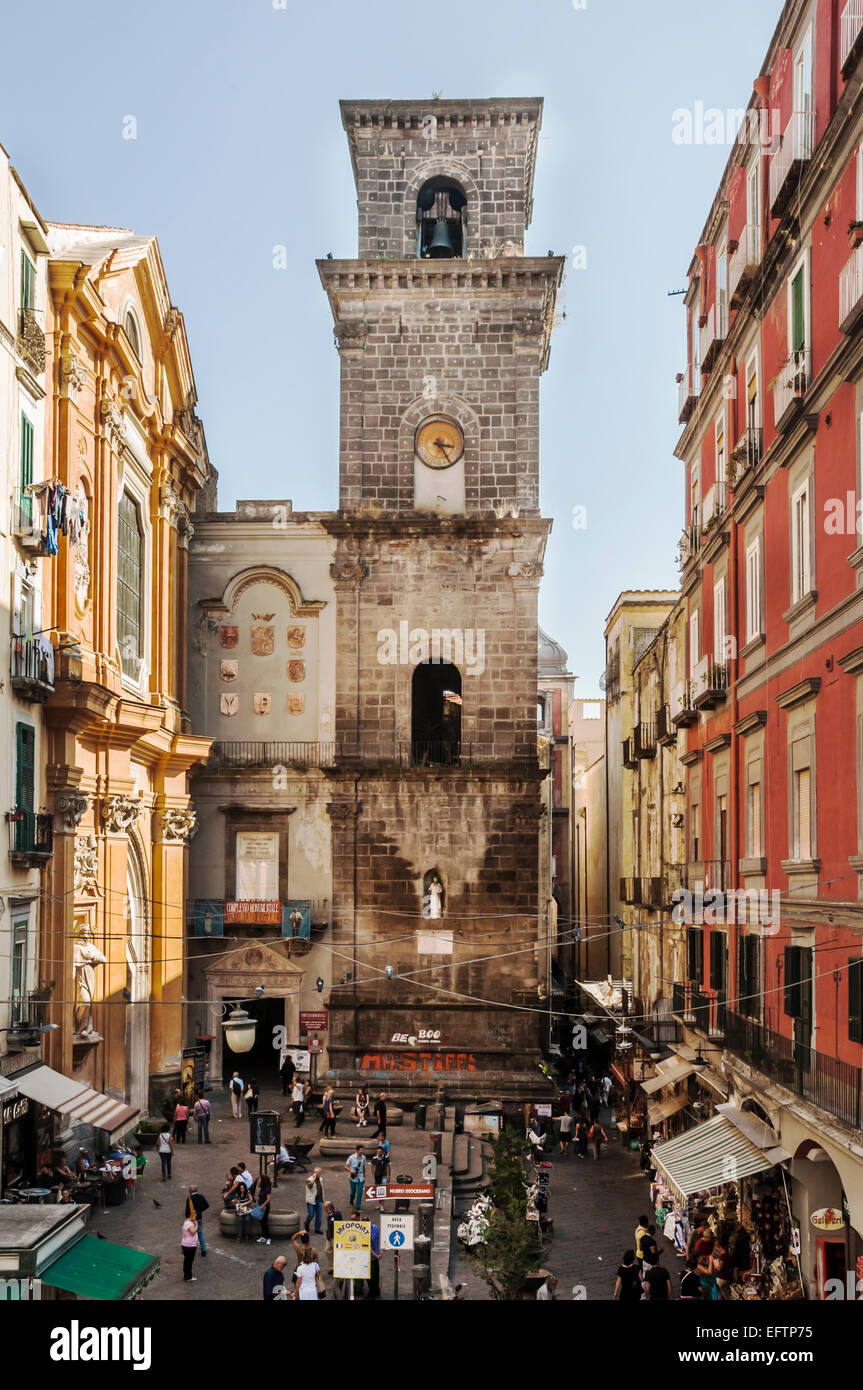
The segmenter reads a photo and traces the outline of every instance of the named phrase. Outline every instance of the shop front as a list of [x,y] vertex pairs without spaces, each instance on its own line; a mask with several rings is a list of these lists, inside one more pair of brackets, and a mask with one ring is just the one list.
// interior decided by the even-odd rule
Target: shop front
[[38,1297],[41,1301],[74,1300],[129,1301],[138,1297],[159,1272],[158,1256],[90,1236],[87,1232],[91,1207],[84,1205],[64,1204],[60,1205],[0,1205],[0,1269],[6,1298],[22,1301]]

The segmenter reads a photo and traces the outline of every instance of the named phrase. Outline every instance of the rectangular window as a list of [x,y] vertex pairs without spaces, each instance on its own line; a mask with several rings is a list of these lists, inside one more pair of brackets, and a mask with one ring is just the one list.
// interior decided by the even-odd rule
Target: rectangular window
[[16,809],[30,813],[34,811],[35,745],[35,732],[32,726],[18,722],[16,726]]
[[35,308],[35,295],[36,273],[34,264],[22,249],[21,258],[21,288],[20,307],[25,310],[31,310]]
[[25,490],[33,481],[34,427],[27,415],[22,412],[20,423],[19,484],[21,491],[20,507],[22,523],[32,524],[33,498]]
[[715,584],[713,597],[714,609],[713,659],[715,663],[722,663],[726,660],[727,630],[726,582],[724,577]]
[[12,1016],[10,1022],[17,1023],[25,1019],[28,1011],[26,998],[27,984],[27,953],[28,923],[24,921],[13,924],[11,951],[11,992]]
[[691,680],[700,658],[699,645],[699,612],[697,610],[690,615],[689,632],[689,675]]
[[724,241],[717,250],[717,298],[716,311],[717,319],[716,328],[718,337],[724,336],[727,327],[728,289],[728,264],[727,245]]
[[747,789],[747,826],[748,858],[759,858],[763,855],[761,812],[761,785],[758,780],[750,783]]
[[811,591],[810,554],[810,513],[809,484],[808,480],[794,495],[791,504],[791,598],[792,604],[797,602]]
[[697,803],[693,803],[690,808],[691,846],[690,862],[699,862],[700,858],[700,805]]
[[754,640],[761,636],[762,629],[761,572],[760,537],[758,537],[746,548],[746,626],[747,642]]
[[756,1019],[761,1018],[761,976],[760,953],[761,945],[759,937],[747,934],[738,937],[738,1008],[743,1015]]
[[811,948],[805,947],[791,946],[785,948],[784,958],[785,977],[784,996],[784,1012],[795,1019],[810,1020],[812,1015],[812,986],[813,956]]
[[810,768],[803,768],[793,773],[793,859],[798,860],[808,860],[812,858],[811,847],[811,833]]
[[[715,423],[716,478],[717,484],[725,484],[727,477],[727,465],[725,441],[725,429],[723,419],[721,418]],[[724,496],[719,501],[724,505]]]
[[761,412],[758,382],[758,375],[757,356],[752,356],[746,366],[747,390],[747,428],[759,429],[761,425]]
[[714,930],[710,932],[710,987],[720,996],[724,998],[726,987],[726,966],[727,962],[726,947],[726,940],[724,932]]
[[250,832],[236,834],[236,899],[246,901],[263,901],[274,902],[279,900],[279,835]]
[[790,284],[790,338],[789,347],[791,355],[806,348],[805,277],[805,268],[802,264]]
[[141,678],[142,638],[143,537],[137,504],[129,494],[124,492],[119,503],[118,530],[117,633],[123,673],[135,681]]
[[812,32],[809,28],[795,56],[793,84],[794,112],[810,112],[813,108],[812,57]]
[[700,988],[703,977],[703,933],[701,927],[692,927],[687,929],[687,979],[695,984]]
[[699,293],[692,305],[690,322],[691,326],[691,359],[693,371],[693,380],[697,382],[700,380],[699,374],[700,364],[700,333],[699,322],[701,315],[701,297]]
[[747,223],[753,226],[760,227],[761,221],[761,154],[759,150],[755,156],[749,168],[747,176]]
[[849,999],[849,1040],[859,1043],[863,1041],[863,959],[858,958],[849,960],[848,977]]
[[696,527],[701,525],[700,501],[701,499],[700,484],[700,470],[697,464],[692,467],[690,490],[690,520],[692,525]]

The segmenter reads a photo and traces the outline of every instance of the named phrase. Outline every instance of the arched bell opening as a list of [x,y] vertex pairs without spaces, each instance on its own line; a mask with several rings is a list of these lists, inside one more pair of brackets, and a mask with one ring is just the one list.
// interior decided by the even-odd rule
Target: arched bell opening
[[417,665],[412,675],[412,761],[415,766],[430,765],[450,765],[459,761],[461,740],[462,686],[461,674],[455,665],[428,660]]
[[464,258],[466,245],[467,199],[456,181],[445,176],[439,176],[429,180],[421,187],[417,196],[417,257],[423,259]]

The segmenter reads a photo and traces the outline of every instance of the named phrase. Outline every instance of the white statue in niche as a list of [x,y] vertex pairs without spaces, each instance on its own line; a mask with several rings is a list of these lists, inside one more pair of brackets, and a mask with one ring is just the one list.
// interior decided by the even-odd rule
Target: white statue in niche
[[80,928],[74,944],[73,959],[75,982],[75,1031],[77,1035],[88,1037],[93,1035],[92,1017],[95,983],[95,966],[107,964],[107,957],[93,944],[92,931],[88,924],[84,923]]
[[424,884],[423,917],[427,919],[438,920],[443,917],[444,903],[444,889],[439,873],[435,870],[425,875]]

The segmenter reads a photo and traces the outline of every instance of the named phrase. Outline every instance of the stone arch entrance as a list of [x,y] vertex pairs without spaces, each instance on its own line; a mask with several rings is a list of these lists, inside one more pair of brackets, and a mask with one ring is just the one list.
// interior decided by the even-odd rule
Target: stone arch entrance
[[[282,1002],[279,1011],[267,1010],[269,1024],[278,1012],[277,1023],[285,1026],[287,1042],[296,1044],[299,1039],[299,1015],[304,972],[288,955],[280,944],[267,941],[250,940],[220,956],[205,970],[206,996],[210,1002],[209,1009],[210,1029],[213,1039],[210,1061],[210,1076],[214,1085],[220,1085],[227,1050],[224,1043],[223,1017],[227,1015],[228,1008],[222,1013],[217,1001],[222,1000],[226,1006],[238,1000],[244,1001],[242,1006],[252,1013],[259,1012],[246,1001],[254,1001],[256,988],[264,985],[262,1000]],[[237,1068],[243,1076],[243,1054],[237,1054]],[[274,1048],[272,1066],[275,1072],[278,1068],[278,1054]]]

